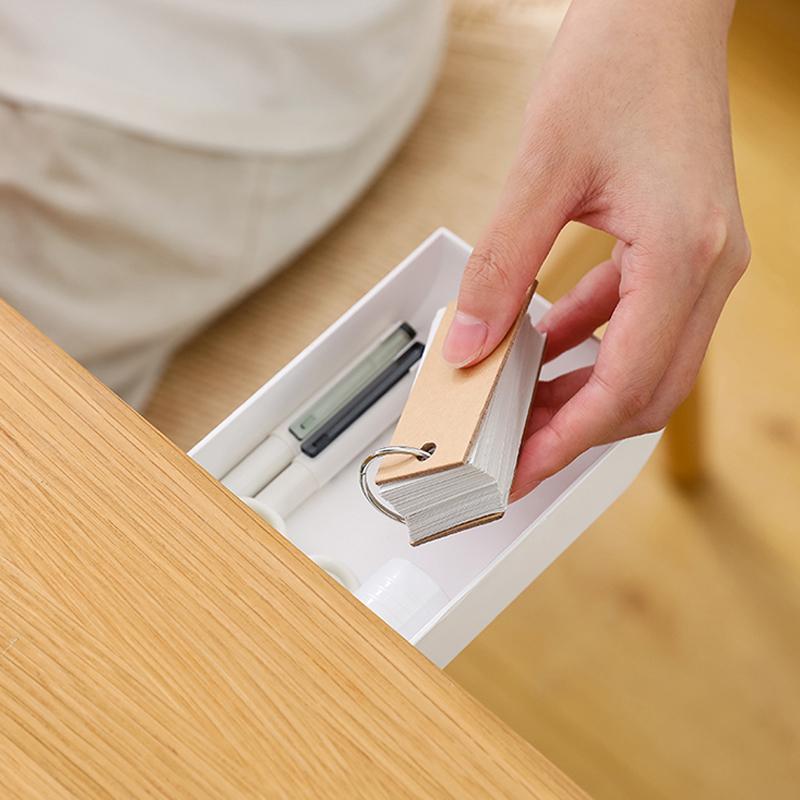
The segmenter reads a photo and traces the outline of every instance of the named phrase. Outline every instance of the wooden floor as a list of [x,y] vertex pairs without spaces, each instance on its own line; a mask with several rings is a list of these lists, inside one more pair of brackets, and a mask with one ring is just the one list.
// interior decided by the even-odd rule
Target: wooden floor
[[[689,495],[668,483],[659,452],[625,496],[448,668],[449,674],[526,737],[596,798],[794,799],[800,796],[800,320],[800,28],[797,2],[740,2],[732,38],[731,70],[734,135],[743,204],[753,247],[752,267],[727,307],[714,341],[706,373],[706,439],[711,475],[704,486]],[[525,37],[557,13],[521,2],[457,0],[449,54],[441,82],[428,111],[397,159],[344,222],[300,259],[299,263],[191,344],[178,356],[148,414],[155,424],[184,447],[190,445],[344,309],[437,224],[448,224],[468,240],[477,237],[500,185],[530,77],[524,70],[537,59],[543,43]],[[264,315],[277,297],[304,299],[310,278],[320,301],[303,317]],[[481,115],[469,106],[482,96]]]

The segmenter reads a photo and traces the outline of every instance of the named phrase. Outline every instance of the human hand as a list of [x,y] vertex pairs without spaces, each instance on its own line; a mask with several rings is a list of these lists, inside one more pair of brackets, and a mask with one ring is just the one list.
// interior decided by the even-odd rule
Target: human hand
[[726,70],[726,36],[733,4],[730,0],[602,0],[574,0],[526,109],[521,145],[492,221],[467,264],[460,288],[457,314],[444,345],[445,358],[458,367],[477,363],[497,346],[516,317],[526,292],[563,225],[574,219],[611,233],[618,240],[610,259],[598,265],[553,306],[539,327],[548,334],[547,359],[553,358],[591,336],[598,326],[609,321],[595,365],[540,384],[524,437],[511,497],[516,500],[592,446],[661,428],[691,389],[722,307],[749,261],[749,247],[738,202],[730,139]]

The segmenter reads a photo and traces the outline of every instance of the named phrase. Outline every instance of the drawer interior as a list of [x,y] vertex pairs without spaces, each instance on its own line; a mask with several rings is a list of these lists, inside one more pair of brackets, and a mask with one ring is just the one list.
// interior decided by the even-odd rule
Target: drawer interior
[[[308,555],[323,556],[345,563],[361,581],[392,558],[405,558],[428,573],[447,594],[452,605],[522,537],[528,533],[587,471],[599,463],[612,445],[594,448],[538,487],[533,493],[511,506],[503,519],[412,549],[404,526],[381,515],[362,497],[358,482],[358,468],[363,457],[375,448],[388,443],[395,424],[392,420],[378,439],[363,442],[363,450],[326,485],[287,518],[288,536],[294,544]],[[420,340],[425,340],[436,311],[456,295],[461,274],[470,249],[450,232],[442,230],[433,235],[404,262],[192,450],[189,454],[220,479],[319,387],[339,372],[357,353],[395,321],[406,320],[414,326]],[[590,339],[544,367],[543,380],[594,362],[599,342]],[[535,321],[548,309],[548,302],[536,295],[529,310]],[[448,614],[446,606],[436,616]]]

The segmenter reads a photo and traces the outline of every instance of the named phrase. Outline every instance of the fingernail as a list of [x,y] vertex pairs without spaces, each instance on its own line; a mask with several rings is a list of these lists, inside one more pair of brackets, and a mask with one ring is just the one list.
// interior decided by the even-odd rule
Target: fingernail
[[457,310],[443,346],[443,355],[446,361],[457,367],[461,367],[469,363],[480,355],[488,336],[488,325],[483,321],[471,315]]

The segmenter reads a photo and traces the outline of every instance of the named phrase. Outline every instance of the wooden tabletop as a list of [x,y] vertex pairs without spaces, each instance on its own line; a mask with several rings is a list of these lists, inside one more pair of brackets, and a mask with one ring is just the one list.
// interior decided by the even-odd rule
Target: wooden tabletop
[[399,797],[585,797],[568,779],[239,502],[203,470],[6,305],[0,304],[0,777],[4,797]]

